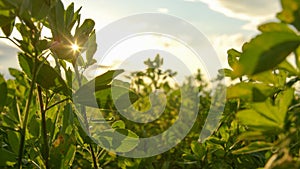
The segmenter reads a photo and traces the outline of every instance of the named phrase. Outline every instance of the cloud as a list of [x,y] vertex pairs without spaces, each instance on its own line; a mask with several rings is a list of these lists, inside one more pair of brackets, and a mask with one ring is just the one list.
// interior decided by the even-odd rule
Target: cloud
[[8,68],[12,67],[15,68],[19,68],[18,62],[17,59],[17,53],[18,49],[15,48],[10,46],[7,44],[0,41],[0,74],[5,74],[3,75],[7,78],[11,77],[9,75]]
[[248,23],[242,27],[243,29],[250,30],[256,30],[256,26],[261,23],[265,22],[271,19],[273,19],[276,14],[276,13],[280,11],[280,4],[278,0],[223,0],[186,0],[184,1],[191,2],[201,2],[207,4],[209,8],[215,11],[222,13],[227,16],[230,17],[246,21],[248,21]]
[[166,8],[158,8],[157,11],[161,13],[168,13],[170,11]]

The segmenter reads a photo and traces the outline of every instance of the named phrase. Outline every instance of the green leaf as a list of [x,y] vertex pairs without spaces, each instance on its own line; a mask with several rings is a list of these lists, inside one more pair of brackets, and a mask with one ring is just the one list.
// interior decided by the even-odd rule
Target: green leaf
[[299,1],[291,0],[281,0],[282,9],[284,9],[279,13],[277,14],[277,18],[284,22],[285,23],[291,24],[296,27],[299,32],[300,29],[300,22],[299,24],[300,16],[299,17],[300,8],[299,10],[300,3]]
[[0,166],[7,168],[5,167],[10,166],[14,166],[12,165],[16,164],[17,160],[15,159],[17,159],[17,155],[14,153],[7,150],[3,148],[0,148],[0,155],[1,153],[0,160]]
[[276,75],[274,75],[272,71],[266,71],[259,73],[248,77],[252,80],[253,80],[266,83],[267,84],[272,84],[277,85],[278,79]]
[[75,147],[76,142],[76,138],[74,134],[70,135],[62,134],[59,133],[54,141],[50,150],[50,158],[49,162],[50,168],[68,168],[69,164],[73,161],[76,149],[76,145]]
[[264,71],[273,69],[275,67],[280,63],[285,60],[286,57],[299,46],[300,42],[300,38],[295,33],[281,32],[266,32],[252,39],[248,44],[244,45],[243,49],[243,53],[241,55],[237,69],[234,72],[236,76],[249,75],[253,75]]
[[[127,88],[120,86],[113,86],[111,85],[112,81],[115,77],[123,72],[123,70],[110,70],[103,74],[98,76],[81,87],[77,90],[73,96],[74,101],[77,103],[92,107],[100,108],[104,108],[107,102],[112,100],[112,89],[113,89],[123,94],[129,91]],[[118,99],[117,97],[121,97],[121,95],[113,98]]]
[[2,26],[1,28],[3,32],[5,35],[5,36],[9,37],[11,34],[13,30],[15,22],[15,20],[14,18],[11,22],[6,25]]
[[64,106],[63,115],[63,123],[61,131],[64,133],[69,134],[71,134],[70,131],[67,130],[68,128],[73,126],[74,122],[74,113],[73,113],[71,104],[67,103],[69,104],[67,104]]
[[230,77],[232,76],[232,70],[225,68],[223,69],[218,70],[218,72],[221,76]]
[[[121,86],[119,86],[113,85],[110,92],[112,93],[112,100],[114,105],[118,110],[122,110],[127,108],[129,107],[139,99],[139,96],[133,91],[128,88]],[[101,97],[101,93],[100,95],[97,93],[97,100],[100,96]]]
[[271,150],[273,146],[273,144],[271,143],[263,142],[257,141],[259,142],[254,142],[249,144],[249,145],[237,150],[235,150],[231,153],[236,154],[247,154],[263,151],[267,150]]
[[24,12],[27,12],[31,6],[32,4],[31,0],[22,0],[21,6],[20,7],[19,14],[20,16],[25,18],[26,13]]
[[71,167],[73,163],[75,157],[76,151],[76,146],[72,144],[71,144],[66,154],[62,159],[62,163],[64,167],[69,166],[67,167]]
[[193,141],[191,144],[191,149],[194,154],[201,159],[204,155],[205,155],[206,151],[205,147],[200,143],[196,141]]
[[249,101],[263,101],[268,97],[274,94],[277,90],[276,88],[271,86],[260,83],[255,83],[247,82],[249,83],[243,82],[230,86],[227,88],[227,99],[236,98],[240,98]]
[[[127,88],[120,86],[116,86],[106,85],[104,86],[98,87],[97,89],[85,88],[81,88],[73,95],[74,102],[88,106],[92,107],[105,109],[107,105],[108,104],[112,106],[117,106],[118,109],[124,109],[132,105],[138,98],[138,96],[132,91]],[[109,108],[113,108],[115,107],[111,107]],[[114,94],[111,93],[114,92]]]
[[59,2],[58,0],[55,7],[55,11],[56,27],[57,31],[61,34],[63,34],[65,32],[65,28],[64,13],[64,7],[63,3],[59,0]]
[[6,105],[7,93],[8,95],[7,82],[6,84],[5,80],[1,74],[0,75],[0,112],[4,109],[2,108]]
[[125,129],[125,123],[121,120],[117,120],[119,121],[115,121],[112,125],[111,127],[114,129]]
[[133,132],[129,130],[123,129],[109,129],[111,130],[100,131],[93,136],[102,147],[105,147],[108,151],[112,151],[120,153],[124,152],[128,152],[132,150],[138,145],[139,141],[139,139],[137,135]]
[[259,30],[262,32],[282,32],[293,33],[295,32],[291,29],[289,27],[287,24],[283,23],[270,22],[270,23],[263,24],[258,27],[258,31]]
[[8,140],[9,143],[14,153],[17,154],[19,150],[20,142],[20,137],[19,133],[15,132],[14,132],[10,131],[12,132],[7,132]]
[[84,45],[87,41],[94,28],[95,24],[95,22],[93,20],[89,19],[85,19],[85,20],[80,27],[77,28],[75,32],[75,36],[74,36],[76,41],[79,46],[84,46]]
[[243,141],[248,140],[246,141],[255,140],[263,140],[267,137],[266,134],[260,131],[247,131],[242,133],[238,136],[237,140],[239,141]]
[[294,51],[295,57],[295,61],[298,69],[300,69],[300,47],[299,47]]
[[[43,63],[41,61],[37,61],[38,63],[38,73],[36,78],[36,82],[44,88],[48,90],[52,90],[53,92],[62,94],[66,96],[71,96],[72,92],[60,75],[56,71],[56,70],[46,63],[47,62]],[[32,78],[32,74],[33,66],[34,65],[33,60],[29,57],[25,55],[20,53],[18,59],[19,57],[19,63],[24,72],[28,75],[29,78]]]
[[287,89],[279,93],[276,98],[275,103],[275,104],[277,107],[278,114],[280,121],[284,121],[285,120],[288,109],[288,108],[292,102],[292,101],[294,97],[294,89],[290,88]]
[[253,109],[257,111],[257,113],[258,113],[269,120],[273,122],[277,123],[278,126],[282,125],[282,124],[284,121],[284,119],[280,118],[279,115],[280,114],[284,114],[284,112],[280,112],[280,113],[277,111],[277,107],[273,105],[271,99],[267,99],[265,102],[261,102],[252,104]]
[[235,69],[235,67],[236,67],[238,63],[238,59],[236,58],[239,58],[241,55],[241,53],[234,49],[231,49],[227,51],[228,57],[228,62],[229,66],[233,69]]
[[101,86],[107,85],[111,83],[114,78],[124,72],[124,70],[120,69],[116,69],[118,70],[110,70],[103,74],[98,76],[94,79],[86,84],[85,86],[87,86],[91,84],[92,84],[95,86],[96,92],[99,87],[101,90]]
[[275,134],[282,131],[284,128],[285,124],[285,120],[289,105],[290,105],[294,95],[294,90],[292,89],[287,89],[287,90],[280,92],[277,96],[275,100],[275,105],[273,104],[271,99],[268,99],[264,102],[253,103],[252,105],[251,105],[253,109],[244,110],[240,111],[237,113],[237,117],[242,123],[246,125],[250,128],[257,131],[266,132],[271,132]]
[[71,29],[72,24],[74,15],[74,3],[72,2],[67,8],[65,12],[65,16],[64,14],[65,20],[65,24],[68,29]]
[[298,70],[296,68],[295,69],[293,65],[286,60],[285,60],[278,65],[278,68],[286,71],[289,72],[290,77],[291,76],[295,76],[299,74]]
[[44,19],[45,19],[45,18],[48,14],[50,12],[50,8],[44,0],[32,0],[32,7],[31,14],[34,18],[39,20]]
[[15,17],[13,16],[10,10],[0,10],[0,27],[7,26],[9,24],[11,24]]
[[86,59],[88,63],[88,65],[92,65],[93,63],[93,57],[97,49],[96,37],[95,32],[96,31],[93,31],[90,36],[88,40],[87,44]]
[[10,1],[12,0],[0,0],[0,10],[8,10],[16,8],[15,7],[12,3],[14,3]]
[[32,138],[37,139],[39,138],[40,134],[40,129],[41,125],[40,121],[35,113],[31,118],[28,125],[28,131],[30,134]]

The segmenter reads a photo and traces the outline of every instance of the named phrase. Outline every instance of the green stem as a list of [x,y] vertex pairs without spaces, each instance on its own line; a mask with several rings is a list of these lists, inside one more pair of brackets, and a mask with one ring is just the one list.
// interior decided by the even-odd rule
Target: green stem
[[27,124],[29,113],[31,103],[34,89],[35,87],[36,78],[37,70],[37,63],[36,59],[38,58],[35,58],[33,70],[33,74],[32,81],[31,81],[29,93],[25,108],[24,119],[22,127],[20,131],[21,135],[20,142],[19,152],[18,159],[18,168],[21,169],[22,167],[22,163],[23,153],[25,145],[26,132]]
[[[84,122],[85,126],[84,126],[89,133],[89,127],[86,115],[86,107],[83,105],[79,106],[81,107],[81,112],[83,115]],[[97,169],[98,169],[97,160],[96,156],[93,149],[92,144],[89,144],[90,151],[92,156],[93,164],[94,168]],[[73,68],[74,68],[78,83],[79,87],[81,87],[82,86],[81,81],[80,73],[79,72],[78,67],[75,62],[74,64],[73,62]]]
[[55,103],[52,105],[46,108],[46,111],[54,107],[59,104],[69,100],[71,98],[68,98],[64,99]]
[[38,86],[38,96],[40,104],[41,115],[42,119],[42,133],[44,144],[43,149],[44,147],[44,157],[46,169],[49,169],[49,150],[47,134],[46,123],[46,112],[43,102],[42,94],[42,90],[40,86]]

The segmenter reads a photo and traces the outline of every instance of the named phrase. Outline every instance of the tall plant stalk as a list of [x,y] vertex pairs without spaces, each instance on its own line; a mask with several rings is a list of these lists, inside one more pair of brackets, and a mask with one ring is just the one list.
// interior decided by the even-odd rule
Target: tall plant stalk
[[38,86],[38,96],[40,104],[41,118],[43,119],[41,119],[42,124],[41,128],[42,126],[42,135],[44,144],[43,149],[44,147],[44,158],[43,156],[45,163],[45,165],[46,169],[49,169],[49,148],[47,135],[46,122],[46,110],[43,103],[42,90],[40,86]]

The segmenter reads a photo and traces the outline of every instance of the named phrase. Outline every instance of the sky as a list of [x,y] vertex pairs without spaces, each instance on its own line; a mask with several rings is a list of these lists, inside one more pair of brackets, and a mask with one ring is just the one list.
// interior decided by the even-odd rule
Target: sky
[[[247,41],[258,33],[256,29],[257,25],[269,21],[274,20],[276,13],[280,11],[280,5],[279,0],[150,0],[100,0],[62,0],[66,8],[73,1],[76,9],[82,6],[81,14],[83,18],[90,18],[94,20],[96,24],[96,31],[99,31],[108,25],[124,17],[144,13],[158,13],[170,15],[181,19],[189,23],[199,30],[208,40],[214,49],[223,67],[228,67],[226,60],[226,51],[231,48],[240,50],[243,43]],[[188,53],[186,46],[178,44],[179,40],[158,36],[154,36],[151,38],[147,37],[136,38],[127,38],[121,42],[118,49],[120,53],[112,52],[116,55],[129,55],[146,54],[138,49],[134,48],[137,52],[133,53],[128,52],[129,45],[145,43],[142,49],[146,50],[147,45],[150,49],[152,45],[156,50],[164,50],[165,55],[177,53],[179,55]],[[17,49],[13,47],[11,43],[0,38],[0,73],[5,75],[5,77],[9,77],[7,69],[10,67],[18,67],[17,56]],[[137,65],[143,63],[132,63],[134,59],[130,59],[126,60],[126,57],[112,57],[107,62],[103,61],[103,64],[113,65],[117,64],[125,66],[131,64]],[[196,63],[191,59],[186,59],[187,63],[182,63],[191,68],[195,65],[201,65],[205,67],[205,63]],[[192,58],[194,54],[187,55]],[[1,31],[0,35],[3,35]]]

